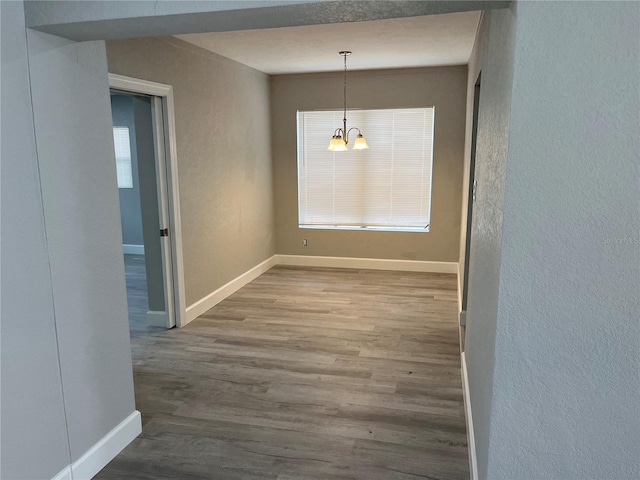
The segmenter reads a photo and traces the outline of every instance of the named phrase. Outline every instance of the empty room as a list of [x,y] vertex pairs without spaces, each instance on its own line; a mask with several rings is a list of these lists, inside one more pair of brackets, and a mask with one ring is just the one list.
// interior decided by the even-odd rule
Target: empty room
[[[344,24],[202,34],[106,42],[109,73],[173,86],[186,312],[182,330],[150,331],[149,336],[132,335],[135,404],[142,415],[143,434],[99,474],[98,478],[199,475],[215,478],[274,478],[290,476],[380,478],[425,475],[437,478],[467,478],[468,458],[459,352],[457,261],[459,253],[468,61],[478,29],[480,11]],[[327,151],[335,129],[342,128],[346,151]],[[351,54],[340,54],[346,44],[355,49]]]
[[382,1],[268,0],[231,2],[1,2],[2,38],[2,479],[58,479],[525,479],[640,478],[637,416],[640,265],[637,210],[639,2]]

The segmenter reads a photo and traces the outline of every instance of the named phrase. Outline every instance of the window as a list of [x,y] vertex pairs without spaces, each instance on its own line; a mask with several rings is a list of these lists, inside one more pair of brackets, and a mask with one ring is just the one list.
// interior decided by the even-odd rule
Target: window
[[129,128],[127,127],[113,127],[113,132],[115,152],[116,159],[117,177],[118,188],[133,188],[133,181],[131,159],[131,154]]
[[[304,228],[419,231],[428,233],[430,225],[434,115],[434,108],[368,110],[354,110],[348,112],[349,125],[360,127],[371,149],[340,152],[326,151],[333,130],[342,124],[343,111],[298,111],[298,189],[299,227]],[[349,147],[354,141],[350,138]]]

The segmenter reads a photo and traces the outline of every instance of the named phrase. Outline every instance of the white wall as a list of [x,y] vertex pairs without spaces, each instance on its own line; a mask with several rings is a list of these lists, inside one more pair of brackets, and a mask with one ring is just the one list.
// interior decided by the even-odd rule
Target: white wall
[[470,78],[482,70],[476,173],[478,188],[472,227],[466,349],[479,476],[484,479],[623,479],[640,478],[640,416],[636,413],[640,400],[640,214],[639,105],[640,93],[640,3],[520,2],[508,10],[494,11],[485,16],[470,63]]
[[78,460],[86,451],[135,410],[118,200],[105,46],[103,42],[77,43],[35,31],[27,32],[32,99],[49,259],[69,443],[72,461]]
[[117,194],[104,43],[78,44],[44,34],[24,31],[22,2],[2,2],[2,258],[2,376],[1,432],[2,478],[24,480],[52,478],[78,459],[135,410],[128,333]]
[[640,246],[640,117],[640,2],[522,2],[517,5],[516,42],[505,193],[500,286],[495,343],[495,365],[487,478],[640,479]]
[[4,479],[50,479],[70,463],[66,435],[61,380],[57,351],[52,287],[49,269],[29,85],[23,9],[21,2],[0,2],[1,32],[1,199],[1,282],[2,288],[0,366],[1,390],[0,435],[2,439],[0,477]]
[[61,1],[57,6],[51,2],[33,2],[27,6],[27,10],[29,18],[28,25],[32,27],[40,24],[46,25],[60,23],[93,22],[107,20],[142,17],[143,18],[172,15],[200,14],[267,7],[287,6],[296,4],[315,3],[330,0],[235,0],[231,1],[209,0],[199,0],[193,1],[185,0],[178,2],[161,2],[154,4],[146,1],[134,0],[122,5],[118,2],[106,1],[87,2],[80,8],[71,1]]
[[[477,194],[474,204],[470,251],[469,278],[469,289],[465,349],[479,473],[482,479],[487,468],[489,438],[492,416],[493,387],[492,378],[496,359],[494,354],[502,245],[503,214],[511,98],[513,51],[515,20],[514,10],[509,9],[489,11],[484,16],[472,57],[467,94],[472,96],[477,73],[482,70],[482,81],[479,106],[476,163]],[[472,113],[468,109],[467,121],[472,122]],[[468,169],[469,155],[466,159]]]

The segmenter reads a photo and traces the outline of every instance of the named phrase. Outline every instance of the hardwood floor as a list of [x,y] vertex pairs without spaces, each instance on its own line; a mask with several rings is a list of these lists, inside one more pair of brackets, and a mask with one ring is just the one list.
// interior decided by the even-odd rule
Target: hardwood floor
[[148,297],[145,264],[145,256],[136,254],[125,254],[124,258],[127,296],[130,332],[132,338],[148,335],[152,333],[164,332],[165,329],[149,326],[147,322],[146,316],[148,309]]
[[143,433],[95,478],[102,479],[418,479],[467,479],[469,475],[456,317],[457,299],[455,275],[309,268],[274,267],[184,328],[132,335],[132,344],[137,408],[143,413]]

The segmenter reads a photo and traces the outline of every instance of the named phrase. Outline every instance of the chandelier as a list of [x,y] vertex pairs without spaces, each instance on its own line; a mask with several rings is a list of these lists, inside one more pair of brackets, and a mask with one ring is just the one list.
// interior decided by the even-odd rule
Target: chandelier
[[357,130],[358,134],[353,144],[353,149],[356,150],[368,149],[369,147],[359,128],[353,127],[347,130],[347,120],[346,116],[347,106],[347,84],[346,80],[347,68],[347,56],[351,55],[352,51],[340,51],[339,54],[344,57],[344,73],[343,96],[344,113],[343,120],[343,126],[338,128],[334,132],[327,150],[332,151],[346,151],[348,150],[347,146],[349,142],[348,135],[353,130]]

